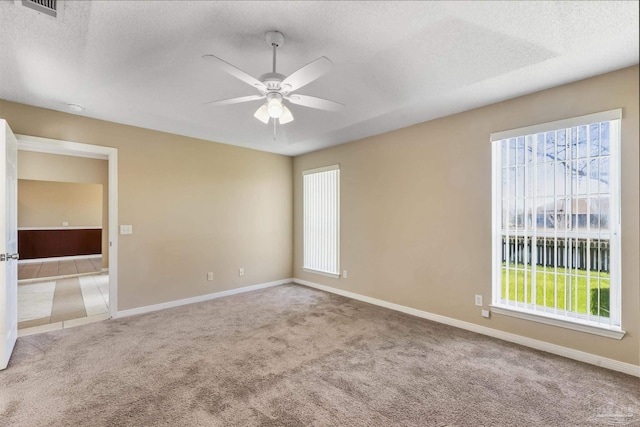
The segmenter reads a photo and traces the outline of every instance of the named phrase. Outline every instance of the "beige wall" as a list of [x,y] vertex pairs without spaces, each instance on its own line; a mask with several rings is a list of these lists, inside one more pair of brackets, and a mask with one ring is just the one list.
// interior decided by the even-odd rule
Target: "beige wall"
[[65,221],[69,227],[102,227],[102,205],[103,189],[101,184],[86,184],[46,181],[18,179],[18,227],[62,227]]
[[[19,150],[18,155],[18,179],[90,184],[100,184],[103,190],[102,195],[102,264],[104,268],[108,268],[109,255],[108,248],[109,241],[108,204],[108,162],[104,160],[27,151]],[[19,206],[18,215],[22,215]]]
[[104,160],[64,155],[18,150],[18,173],[19,179],[29,179],[33,180],[78,183],[108,185],[108,161]]
[[[119,236],[118,309],[123,310],[288,278],[292,276],[292,159],[288,157],[87,118],[0,100],[0,117],[6,119],[15,133],[118,148],[118,202],[119,224],[133,224],[133,234]],[[214,272],[214,281],[206,281],[206,272]],[[244,266],[245,275],[239,278],[237,269]]]
[[[638,66],[373,137],[294,158],[294,277],[299,278],[441,315],[595,354],[636,365],[640,364],[639,225],[639,159]],[[482,318],[478,307],[474,307],[474,294],[482,294],[486,303],[491,301],[491,153],[489,139],[490,133],[623,107],[622,134],[622,324],[627,334],[621,341],[494,314],[490,320]],[[334,279],[302,271],[302,170],[336,164],[341,166],[341,268],[348,270],[348,279]]]

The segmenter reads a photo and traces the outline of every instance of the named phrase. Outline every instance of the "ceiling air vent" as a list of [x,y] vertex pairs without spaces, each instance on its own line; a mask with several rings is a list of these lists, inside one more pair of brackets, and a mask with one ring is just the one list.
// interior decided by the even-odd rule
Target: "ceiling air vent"
[[22,0],[22,4],[27,7],[42,13],[49,15],[53,17],[57,17],[57,0]]

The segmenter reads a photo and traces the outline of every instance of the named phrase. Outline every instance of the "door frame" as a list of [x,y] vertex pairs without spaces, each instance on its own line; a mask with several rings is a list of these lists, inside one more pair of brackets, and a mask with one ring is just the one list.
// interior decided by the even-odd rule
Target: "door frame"
[[108,203],[109,245],[108,249],[109,257],[109,318],[117,318],[118,288],[118,191],[118,150],[115,148],[32,136],[16,134],[18,150],[90,158],[108,160]]

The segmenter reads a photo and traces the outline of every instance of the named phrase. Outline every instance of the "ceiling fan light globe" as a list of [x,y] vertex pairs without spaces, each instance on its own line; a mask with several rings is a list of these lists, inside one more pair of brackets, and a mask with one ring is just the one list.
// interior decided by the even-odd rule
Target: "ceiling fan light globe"
[[259,107],[258,110],[254,113],[254,117],[256,118],[265,124],[269,122],[270,117],[267,110],[267,105],[266,103]]
[[279,123],[282,125],[290,122],[294,120],[294,118],[290,110],[285,106],[283,106],[283,111],[280,117],[279,118]]
[[275,98],[272,99],[268,101],[267,107],[268,115],[273,118],[278,118],[282,115],[283,111],[283,107],[282,103],[279,99]]

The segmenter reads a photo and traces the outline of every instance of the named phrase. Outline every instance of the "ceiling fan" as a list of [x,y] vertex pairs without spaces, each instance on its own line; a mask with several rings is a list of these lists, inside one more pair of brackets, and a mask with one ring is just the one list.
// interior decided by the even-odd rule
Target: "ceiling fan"
[[272,71],[264,74],[258,78],[252,76],[218,57],[208,54],[201,57],[215,63],[222,69],[231,75],[255,88],[259,94],[208,102],[203,105],[220,106],[253,101],[266,99],[265,103],[258,108],[254,115],[259,120],[266,124],[273,118],[275,131],[276,120],[281,126],[294,120],[293,114],[285,104],[285,101],[294,104],[316,109],[331,111],[340,111],[345,105],[336,102],[316,97],[294,93],[292,93],[315,80],[328,71],[333,64],[329,59],[323,56],[313,61],[287,76],[276,72],[276,49],[284,44],[284,35],[277,31],[271,31],[266,33],[267,44],[272,47],[273,53]]

